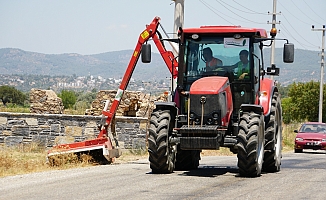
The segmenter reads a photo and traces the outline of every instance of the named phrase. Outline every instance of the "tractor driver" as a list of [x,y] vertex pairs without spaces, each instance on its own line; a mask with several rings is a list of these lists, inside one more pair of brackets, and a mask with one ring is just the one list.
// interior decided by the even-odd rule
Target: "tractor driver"
[[212,48],[207,47],[203,49],[203,55],[204,59],[206,62],[206,71],[212,71],[216,69],[218,65],[219,66],[223,66],[223,62],[220,59],[213,57],[213,53],[211,49]]
[[234,66],[234,70],[236,73],[236,75],[237,79],[241,80],[249,78],[250,65],[249,62],[248,58],[249,52],[246,50],[241,50],[239,54],[240,61],[235,64]]

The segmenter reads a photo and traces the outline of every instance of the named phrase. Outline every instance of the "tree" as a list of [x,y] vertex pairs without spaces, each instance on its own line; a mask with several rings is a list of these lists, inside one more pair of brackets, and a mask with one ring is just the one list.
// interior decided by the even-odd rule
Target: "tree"
[[6,107],[7,103],[12,103],[20,105],[24,105],[24,101],[26,100],[26,95],[20,91],[14,88],[15,87],[5,86],[0,86],[0,98],[2,102]]
[[289,97],[287,98],[283,98],[282,101],[282,113],[283,121],[286,125],[287,124],[291,123],[293,114],[293,110],[292,109],[294,108],[291,103],[291,98]]
[[60,94],[57,95],[62,99],[63,104],[65,108],[72,108],[76,102],[76,95],[74,91],[62,90]]
[[[297,121],[301,121],[305,120],[312,121],[318,121],[319,105],[319,91],[320,83],[318,82],[311,81],[307,83],[294,83],[289,86],[288,98],[282,99],[283,114],[284,122]],[[323,102],[323,121],[326,121],[326,112],[325,108],[326,106]],[[326,92],[324,89],[323,93],[324,97]],[[325,98],[324,101],[325,103]]]

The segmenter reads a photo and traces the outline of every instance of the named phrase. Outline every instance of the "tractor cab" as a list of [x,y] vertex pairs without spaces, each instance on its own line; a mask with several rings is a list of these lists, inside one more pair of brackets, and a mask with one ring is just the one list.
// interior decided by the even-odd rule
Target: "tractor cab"
[[[228,35],[206,34],[184,34],[184,44],[179,50],[185,54],[179,58],[179,75],[179,84],[182,84],[184,90],[189,91],[192,84],[196,81],[204,77],[216,76],[228,78],[228,84],[231,87],[234,113],[236,113],[240,108],[241,104],[257,104],[258,99],[260,72],[262,69],[262,51],[260,42],[255,42],[253,36],[236,34]],[[180,63],[185,63],[181,66]],[[183,70],[180,66],[184,67]]]

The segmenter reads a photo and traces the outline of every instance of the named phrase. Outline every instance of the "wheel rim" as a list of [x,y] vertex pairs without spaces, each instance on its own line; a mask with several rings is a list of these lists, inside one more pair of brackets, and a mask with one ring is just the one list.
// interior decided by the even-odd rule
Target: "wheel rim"
[[262,125],[262,121],[260,125],[260,130],[258,134],[258,142],[257,153],[258,151],[257,158],[257,162],[260,168],[261,168],[263,162],[264,148],[264,129]]
[[277,161],[278,162],[280,162],[281,146],[281,140],[282,142],[281,133],[281,126],[279,125],[280,121],[280,116],[278,110],[279,109],[276,109],[276,113],[275,126],[276,133],[275,142],[275,151],[276,151],[275,153]]

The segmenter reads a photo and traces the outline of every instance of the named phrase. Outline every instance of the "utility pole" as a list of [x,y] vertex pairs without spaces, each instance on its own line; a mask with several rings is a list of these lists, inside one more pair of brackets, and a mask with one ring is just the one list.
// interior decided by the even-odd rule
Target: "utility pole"
[[[174,21],[173,38],[178,38],[177,32],[178,34],[179,27],[183,28],[184,24],[184,1],[186,0],[171,0],[174,1],[175,6],[174,15]],[[176,89],[177,83],[176,85],[177,80],[172,78],[171,79],[171,94],[173,94]],[[175,58],[176,56],[176,62],[178,58],[177,58],[179,51],[178,47],[174,48],[173,47],[173,52]],[[174,45],[172,42],[171,45]],[[172,95],[169,96],[172,97]],[[171,99],[170,99],[171,101],[173,100]]]
[[[175,6],[174,15],[174,25],[173,34],[174,32],[173,38],[177,38],[178,37],[177,35],[179,27],[183,28],[184,24],[184,1],[186,0],[171,0],[174,1]],[[173,51],[174,55],[177,56],[178,54],[179,53],[174,50]]]
[[325,31],[326,29],[324,24],[322,29],[315,29],[313,24],[312,26],[312,31],[322,31],[322,44],[321,57],[321,64],[320,81],[320,90],[319,107],[319,114],[318,121],[321,122],[322,122],[322,115],[323,97],[323,83],[324,65],[324,55],[325,35]]
[[[280,13],[276,13],[276,6],[277,0],[273,0],[273,9],[272,18],[272,22],[267,21],[267,24],[272,24],[272,27],[270,31],[270,34],[272,38],[276,38],[275,37],[277,33],[276,24],[280,24],[280,22],[276,22],[276,15]],[[274,61],[275,53],[275,41],[276,43],[275,39],[273,42],[272,40],[271,53],[270,61],[272,69],[275,68],[275,59]],[[271,79],[273,79],[273,77],[271,74]],[[270,14],[269,11],[268,14]]]

